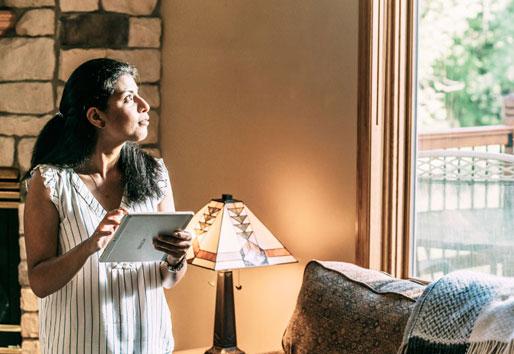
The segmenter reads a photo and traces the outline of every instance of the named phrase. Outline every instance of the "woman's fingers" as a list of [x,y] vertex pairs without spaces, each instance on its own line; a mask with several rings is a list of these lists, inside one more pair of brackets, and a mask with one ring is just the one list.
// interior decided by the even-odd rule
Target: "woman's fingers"
[[119,225],[120,223],[120,221],[115,219],[105,219],[100,223],[103,225]]
[[101,222],[99,226],[101,228],[105,226],[106,225],[112,225],[116,226],[120,225],[121,221],[123,217],[127,213],[125,209],[120,208],[120,209],[113,210],[108,212],[105,216]]
[[115,231],[120,224],[122,219],[124,215],[128,214],[128,211],[124,208],[119,208],[114,210],[108,211],[100,223],[97,227],[94,233],[91,238],[91,242],[93,243],[93,251],[95,252],[105,247],[112,237]]
[[106,215],[123,214],[127,214],[129,213],[128,210],[122,207],[120,208],[119,208],[108,211]]
[[181,240],[188,241],[192,240],[192,236],[190,232],[186,231],[178,230],[176,231],[175,231],[170,234],[162,234],[157,236],[160,240],[165,241]]
[[183,255],[187,253],[184,251],[171,250],[167,248],[154,245],[155,249],[162,252],[172,256],[176,258],[179,258],[183,256]]
[[180,241],[174,240],[168,241],[162,240],[158,238],[154,238],[153,241],[155,246],[156,245],[165,248],[182,250],[186,250],[191,246],[191,242],[189,241]]
[[159,235],[153,238],[153,242],[155,249],[163,252],[177,259],[183,257],[191,246],[192,235],[189,232],[180,230],[176,230],[170,235]]
[[97,230],[95,233],[96,236],[98,237],[102,237],[109,236],[113,234],[113,231],[111,230]]
[[123,208],[119,208],[119,209],[112,210],[106,213],[104,220],[116,220],[119,222],[121,222],[122,217],[128,214],[128,212],[127,210]]
[[182,239],[185,240],[191,240],[192,238],[192,236],[190,232],[189,231],[181,230],[176,230],[173,234],[177,237]]

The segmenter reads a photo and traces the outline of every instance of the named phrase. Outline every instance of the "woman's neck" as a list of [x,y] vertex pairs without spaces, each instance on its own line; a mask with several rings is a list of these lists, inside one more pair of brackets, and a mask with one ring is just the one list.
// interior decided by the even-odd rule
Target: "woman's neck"
[[88,174],[98,174],[105,179],[109,173],[113,171],[117,168],[117,164],[119,160],[121,151],[123,145],[118,146],[111,148],[103,147],[97,144],[95,150],[86,163],[84,167],[81,172]]

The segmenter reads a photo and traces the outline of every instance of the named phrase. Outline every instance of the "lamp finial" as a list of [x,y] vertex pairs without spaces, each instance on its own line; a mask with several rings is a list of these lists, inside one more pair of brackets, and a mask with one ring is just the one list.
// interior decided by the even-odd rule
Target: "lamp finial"
[[222,201],[225,202],[229,201],[233,201],[233,196],[230,194],[222,194]]

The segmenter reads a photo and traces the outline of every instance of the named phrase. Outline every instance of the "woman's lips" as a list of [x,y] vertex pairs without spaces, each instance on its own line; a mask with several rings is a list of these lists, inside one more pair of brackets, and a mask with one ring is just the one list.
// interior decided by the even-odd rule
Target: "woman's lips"
[[139,121],[139,125],[146,126],[150,125],[149,124],[149,119],[147,119]]

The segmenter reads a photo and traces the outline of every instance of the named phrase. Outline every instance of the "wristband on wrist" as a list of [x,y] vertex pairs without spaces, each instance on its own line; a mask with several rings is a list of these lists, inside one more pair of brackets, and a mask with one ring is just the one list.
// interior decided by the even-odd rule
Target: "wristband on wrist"
[[171,264],[168,262],[167,255],[164,255],[163,260],[168,271],[168,272],[175,273],[181,270],[184,266],[186,258],[185,255],[181,257],[177,263],[173,264]]

